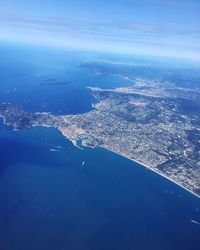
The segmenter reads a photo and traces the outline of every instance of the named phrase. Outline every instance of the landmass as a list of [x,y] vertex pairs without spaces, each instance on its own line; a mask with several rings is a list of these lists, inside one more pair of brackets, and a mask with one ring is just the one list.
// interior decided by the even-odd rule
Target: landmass
[[170,82],[164,82],[142,79],[134,79],[133,84],[129,87],[111,89],[89,88],[97,101],[90,112],[76,115],[56,115],[49,113],[32,113],[24,111],[22,108],[8,103],[3,103],[0,108],[0,115],[3,119],[5,124],[12,126],[15,130],[38,126],[53,127],[61,131],[64,136],[72,141],[76,146],[95,147],[101,147],[126,157],[142,164],[149,169],[169,179],[196,195],[200,197],[200,114],[199,110],[200,96],[200,90],[178,87]]

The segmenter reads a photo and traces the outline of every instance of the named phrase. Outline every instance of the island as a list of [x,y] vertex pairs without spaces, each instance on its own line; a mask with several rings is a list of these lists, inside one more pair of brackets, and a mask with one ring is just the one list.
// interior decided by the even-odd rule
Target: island
[[114,89],[89,88],[96,101],[93,105],[92,110],[86,113],[73,115],[57,115],[49,113],[31,113],[26,111],[21,107],[8,103],[2,103],[0,109],[0,116],[3,118],[4,124],[11,126],[16,130],[38,126],[53,127],[57,129],[76,146],[81,147],[101,147],[126,157],[141,164],[147,168],[167,178],[196,195],[200,198],[200,114],[198,105],[200,98],[200,93],[199,89],[191,89],[177,86],[170,82],[164,82],[142,79],[134,79],[134,83],[129,87],[114,88]]

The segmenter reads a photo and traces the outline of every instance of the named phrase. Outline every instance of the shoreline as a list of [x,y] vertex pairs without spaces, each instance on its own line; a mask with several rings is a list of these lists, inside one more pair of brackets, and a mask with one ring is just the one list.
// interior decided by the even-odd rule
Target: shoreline
[[165,175],[156,170],[151,168],[147,165],[142,163],[127,156],[121,153],[115,152],[115,151],[102,146],[98,147],[109,151],[115,154],[123,157],[138,164],[142,167],[144,167],[148,170],[154,172],[152,173],[156,173],[156,174],[161,176],[166,179],[182,188],[191,194],[200,199],[200,195],[199,195],[195,193],[191,190],[186,187],[185,187],[176,181],[171,179]]
[[[200,199],[200,195],[197,194],[193,192],[193,191],[182,185],[176,181],[163,174],[155,169],[151,168],[147,165],[128,156],[124,154],[116,152],[116,151],[110,149],[105,147],[106,146],[101,146],[97,147],[93,147],[96,148],[101,148],[111,152],[115,154],[125,158],[138,164],[142,167],[145,167],[146,169],[155,173],[158,175],[159,175],[171,182],[177,185],[185,190],[196,197]],[[41,125],[32,125],[32,127],[38,127],[53,128],[57,130],[61,133],[63,137],[70,141],[73,145],[75,147],[81,149],[83,148],[78,147],[73,139],[70,138],[63,134],[62,130],[53,126]],[[4,118],[1,114],[0,117],[1,118],[3,119],[3,124],[7,126],[11,126],[10,125],[6,123]],[[83,146],[86,147],[88,146]],[[89,148],[91,148],[90,146]]]

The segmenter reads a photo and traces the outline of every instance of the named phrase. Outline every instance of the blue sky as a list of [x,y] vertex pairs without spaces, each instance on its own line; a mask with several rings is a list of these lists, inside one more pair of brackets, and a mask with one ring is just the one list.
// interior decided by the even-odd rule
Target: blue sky
[[197,60],[200,61],[200,1],[196,0],[109,0],[25,0],[1,0],[0,9],[0,40],[21,43],[34,44],[71,49],[100,51],[144,55],[163,56]]

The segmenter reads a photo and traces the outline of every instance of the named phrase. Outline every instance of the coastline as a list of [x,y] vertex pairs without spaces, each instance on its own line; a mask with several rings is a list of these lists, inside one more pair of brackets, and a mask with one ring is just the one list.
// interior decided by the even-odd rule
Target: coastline
[[109,151],[113,153],[123,157],[138,164],[142,167],[145,167],[146,169],[155,173],[158,175],[159,175],[170,181],[187,191],[196,197],[200,199],[200,195],[197,194],[191,190],[185,187],[176,181],[171,179],[165,175],[158,171],[155,171],[157,170],[151,168],[147,165],[140,162],[125,155],[121,153],[116,152],[113,150],[107,148],[103,146],[98,147]]
[[[171,179],[167,176],[160,172],[155,169],[151,168],[147,165],[128,156],[124,154],[120,153],[119,153],[104,146],[100,146],[98,147],[109,151],[113,153],[123,157],[138,164],[142,167],[145,167],[146,169],[155,173],[158,175],[159,175],[172,182],[185,190],[198,198],[200,198],[200,195],[197,194],[191,190],[172,179]],[[60,132],[64,138],[68,139],[74,146],[80,149],[84,149],[82,148],[81,148],[76,144],[76,140],[74,140],[65,135],[62,130],[53,126],[43,125],[39,125],[39,126],[40,127],[53,128],[54,128]],[[3,120],[3,124],[7,126],[9,126],[10,125],[6,123],[4,116],[0,115],[0,119],[1,117]],[[32,127],[38,127],[35,123]],[[13,130],[17,131],[16,130],[15,127]],[[94,147],[89,147],[92,148],[96,148]],[[86,146],[84,145],[84,147],[88,147]]]

